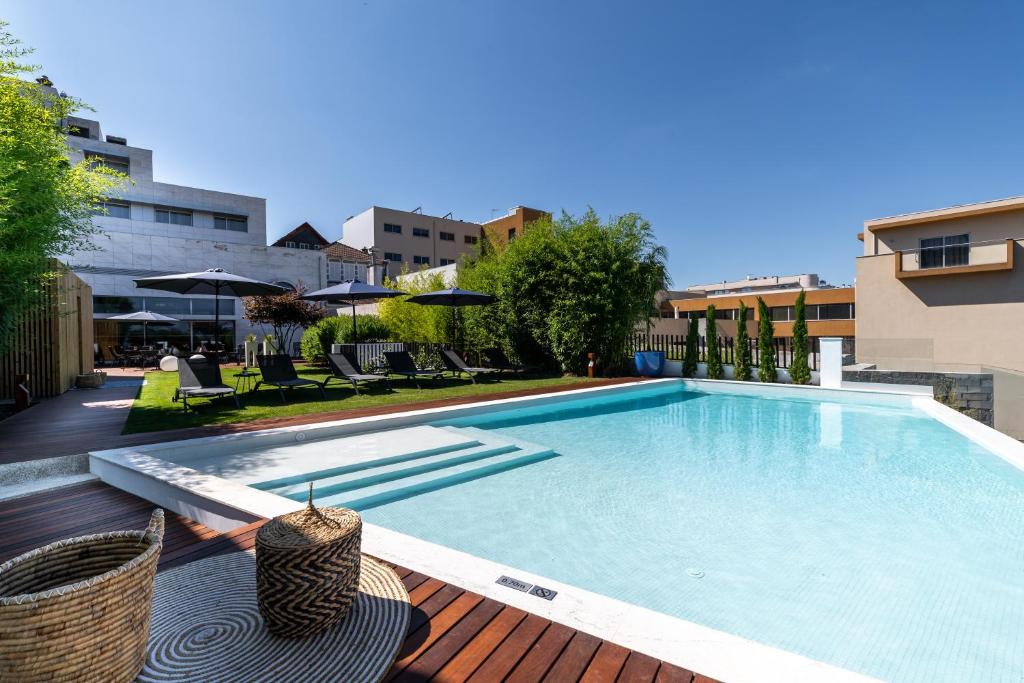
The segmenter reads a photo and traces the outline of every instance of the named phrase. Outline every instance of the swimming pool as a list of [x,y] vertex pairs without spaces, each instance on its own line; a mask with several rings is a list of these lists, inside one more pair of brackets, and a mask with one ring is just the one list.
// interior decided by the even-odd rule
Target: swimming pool
[[331,437],[303,442],[290,433],[259,449],[244,440],[226,440],[214,454],[161,456],[192,468],[300,500],[306,479],[318,480],[318,501],[327,504],[354,504],[368,523],[869,676],[896,681],[953,680],[1020,681],[1024,665],[1024,472],[917,407],[911,397],[739,387],[730,384],[665,382],[647,390],[595,392],[556,402],[531,401],[418,418],[392,431],[361,435],[343,458]]

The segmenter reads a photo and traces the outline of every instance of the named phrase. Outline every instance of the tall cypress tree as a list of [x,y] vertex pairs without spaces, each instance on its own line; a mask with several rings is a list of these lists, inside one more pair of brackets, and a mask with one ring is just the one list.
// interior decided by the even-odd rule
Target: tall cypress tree
[[789,372],[792,382],[801,385],[811,383],[811,372],[808,362],[808,348],[807,325],[805,315],[805,293],[802,288],[795,302],[795,318],[792,330],[792,345],[793,357]]
[[682,372],[684,377],[693,377],[696,373],[698,358],[699,320],[695,315],[690,318],[685,344]]
[[706,332],[707,354],[706,352],[707,364],[707,379],[721,379],[723,375],[723,369],[719,349],[716,322],[715,316],[716,312],[714,305],[709,305],[707,309]]
[[751,356],[746,325],[747,309],[745,303],[741,300],[739,304],[737,327],[735,342],[734,378],[739,381],[750,381],[752,377],[751,362]]
[[762,298],[758,296],[757,300],[759,323],[758,345],[759,353],[759,364],[758,377],[761,382],[776,382],[776,376],[775,355],[773,342],[774,336],[774,329],[769,310]]

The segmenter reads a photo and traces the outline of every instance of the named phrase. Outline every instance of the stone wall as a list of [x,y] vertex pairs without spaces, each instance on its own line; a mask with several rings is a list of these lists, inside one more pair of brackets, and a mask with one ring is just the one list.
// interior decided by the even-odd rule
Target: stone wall
[[984,373],[957,373],[874,370],[843,370],[843,382],[864,382],[931,386],[936,400],[990,427],[994,426],[994,383],[992,374]]

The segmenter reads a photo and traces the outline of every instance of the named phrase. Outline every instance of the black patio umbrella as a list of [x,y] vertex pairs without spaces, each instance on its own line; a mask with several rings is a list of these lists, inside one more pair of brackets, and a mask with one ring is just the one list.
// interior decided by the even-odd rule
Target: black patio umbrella
[[167,291],[183,294],[213,294],[215,298],[214,310],[215,320],[214,341],[219,345],[219,299],[221,295],[235,297],[277,295],[287,292],[289,288],[229,273],[220,268],[216,268],[198,272],[167,275],[133,280],[137,287]]
[[306,294],[302,298],[306,300],[338,304],[348,304],[352,306],[353,340],[357,340],[356,331],[356,316],[355,307],[358,302],[389,298],[405,295],[405,292],[365,283],[357,280],[351,280]]
[[117,315],[106,318],[108,320],[129,321],[142,322],[144,331],[143,338],[143,345],[146,345],[146,340],[148,324],[170,324],[174,322],[178,322],[178,319],[149,311],[139,311],[139,312]]
[[[450,288],[411,296],[407,301],[421,305],[436,306],[445,306],[453,308],[458,308],[470,306],[488,305],[497,302],[497,296],[456,288]],[[453,313],[452,320],[451,341],[454,346],[456,321]]]

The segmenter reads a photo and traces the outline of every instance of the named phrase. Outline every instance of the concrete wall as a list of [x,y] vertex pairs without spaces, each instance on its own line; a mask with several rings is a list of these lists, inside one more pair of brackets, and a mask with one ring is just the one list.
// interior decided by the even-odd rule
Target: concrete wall
[[915,372],[876,370],[844,370],[843,375],[844,382],[858,382],[915,385],[932,387],[934,399],[990,427],[995,425],[994,377],[990,373],[961,373]]
[[[1010,271],[972,273],[957,275],[937,275],[899,281],[894,274],[894,254],[857,258],[856,324],[857,362],[876,364],[880,369],[922,371],[978,372],[986,365],[1024,372],[1024,355],[1020,351],[1020,340],[1024,332],[1024,268],[1018,267]],[[1022,242],[1015,243],[1015,261],[1024,256]]]

